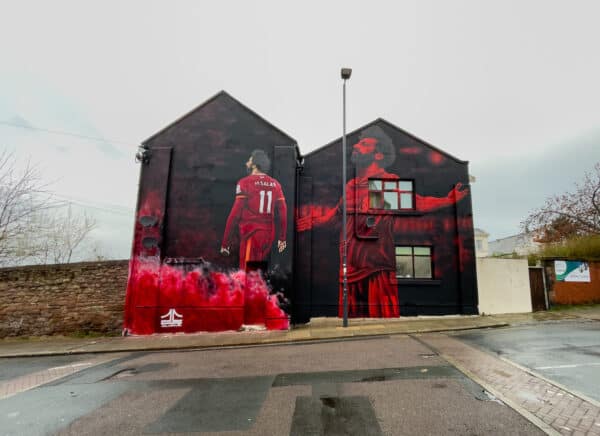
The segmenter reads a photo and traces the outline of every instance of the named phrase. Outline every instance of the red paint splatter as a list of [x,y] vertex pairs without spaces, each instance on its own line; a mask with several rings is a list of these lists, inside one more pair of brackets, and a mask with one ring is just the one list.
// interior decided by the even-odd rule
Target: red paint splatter
[[437,165],[439,165],[445,161],[445,157],[440,153],[436,151],[431,151],[429,154],[429,160],[432,164]]
[[[277,294],[270,294],[271,290],[259,272],[238,271],[227,273],[199,267],[186,272],[182,266],[160,265],[134,258],[128,291],[134,294],[128,301],[135,301],[135,307],[126,309],[131,315],[127,327],[134,334],[150,334],[160,332],[189,332],[238,330],[244,324],[263,325],[270,330],[289,329],[289,317],[279,306]],[[172,308],[182,319],[181,326],[171,326],[160,323]]]
[[413,155],[420,154],[422,151],[423,150],[419,147],[407,147],[403,148],[401,148],[400,147],[399,152],[403,154]]

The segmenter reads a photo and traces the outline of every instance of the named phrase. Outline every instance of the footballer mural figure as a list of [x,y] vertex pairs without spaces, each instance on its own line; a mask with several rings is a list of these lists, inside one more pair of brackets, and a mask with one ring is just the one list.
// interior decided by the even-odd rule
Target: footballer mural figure
[[248,261],[259,262],[267,261],[275,238],[275,212],[279,221],[277,244],[279,253],[283,252],[286,247],[287,215],[287,204],[280,183],[275,179],[266,174],[270,168],[270,160],[267,154],[262,150],[253,150],[249,159],[246,163],[246,168],[249,175],[239,180],[236,186],[236,193],[235,200],[227,220],[220,250],[221,254],[228,256],[231,251],[231,240],[232,232],[238,230],[240,239],[239,256],[239,268],[245,270]]
[[[356,233],[361,223],[357,226],[356,220],[364,220],[372,207],[370,197],[370,183],[373,179],[392,182],[401,179],[398,175],[387,172],[386,168],[394,162],[396,151],[391,139],[379,126],[372,126],[362,131],[358,142],[353,146],[351,158],[357,169],[357,176],[346,183],[347,211],[347,228],[340,231],[346,231],[347,251],[348,303],[350,317],[398,317],[400,313],[397,285],[394,234],[401,232],[395,228],[395,223],[401,223],[391,214],[374,214],[372,226],[379,233],[376,239],[366,240]],[[415,194],[415,210],[422,212],[427,212],[451,205],[462,199],[469,193],[459,182],[445,197],[426,197]],[[342,210],[342,198],[335,206],[320,215],[318,208],[309,208],[309,214],[297,219],[297,230],[301,232],[317,226],[333,223],[335,218]],[[342,268],[340,264],[339,317],[343,314]]]

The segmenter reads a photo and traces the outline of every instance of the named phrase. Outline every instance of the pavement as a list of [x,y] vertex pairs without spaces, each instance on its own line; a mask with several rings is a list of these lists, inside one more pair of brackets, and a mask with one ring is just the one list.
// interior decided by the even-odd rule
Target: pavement
[[421,340],[439,355],[498,399],[516,411],[548,435],[583,435],[596,436],[600,435],[600,402],[544,377],[529,368],[523,367],[507,359],[503,359],[467,344],[453,337],[440,333],[424,334]]
[[595,305],[557,311],[516,314],[473,316],[450,315],[446,316],[424,316],[393,319],[350,319],[348,328],[342,327],[342,320],[338,318],[313,318],[310,323],[296,326],[286,331],[253,331],[183,334],[158,334],[143,336],[80,338],[56,336],[19,338],[7,338],[0,340],[0,358],[79,354],[212,348],[257,345],[363,337],[367,336],[445,332],[461,330],[502,327],[546,321],[557,321],[569,319],[579,319],[600,320],[600,305]]

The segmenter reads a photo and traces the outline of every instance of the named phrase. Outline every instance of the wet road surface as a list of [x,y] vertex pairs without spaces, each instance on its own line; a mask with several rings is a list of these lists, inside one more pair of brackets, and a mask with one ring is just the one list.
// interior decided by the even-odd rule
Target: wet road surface
[[468,434],[472,435],[497,434],[536,435],[542,432],[516,412],[491,396],[421,342],[409,336],[391,336],[368,339],[210,350],[126,354],[64,378],[0,401],[0,435],[22,435],[57,434],[66,435],[186,433],[212,435],[359,435]]
[[453,336],[533,370],[537,373],[570,389],[581,393],[600,402],[600,321],[563,321],[538,323],[534,325],[497,329],[486,329],[457,334]]

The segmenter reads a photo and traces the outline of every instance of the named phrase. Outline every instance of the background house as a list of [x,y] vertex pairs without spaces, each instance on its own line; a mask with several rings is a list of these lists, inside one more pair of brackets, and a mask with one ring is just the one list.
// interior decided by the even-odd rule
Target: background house
[[474,231],[475,245],[475,249],[476,257],[480,258],[481,257],[487,257],[489,254],[489,244],[488,240],[489,234],[483,230],[475,227]]
[[489,242],[489,255],[496,256],[509,255],[515,253],[521,256],[537,252],[542,244],[534,241],[533,235],[529,234],[521,233],[519,234],[499,239]]

